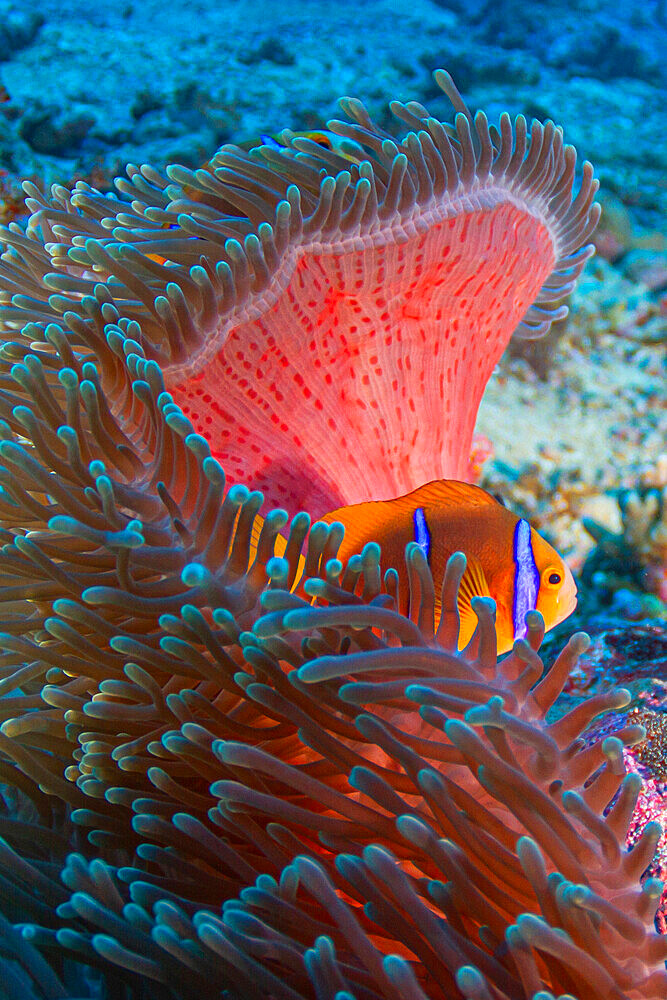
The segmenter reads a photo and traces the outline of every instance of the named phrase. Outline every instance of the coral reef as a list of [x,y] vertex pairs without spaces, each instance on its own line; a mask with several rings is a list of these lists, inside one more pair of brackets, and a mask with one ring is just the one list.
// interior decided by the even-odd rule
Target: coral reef
[[[355,241],[367,219],[418,217],[424,203],[460,191],[454,228],[474,243],[476,199],[495,192],[485,215],[517,226],[505,261],[518,288],[497,286],[514,304],[503,314],[504,336],[541,290],[544,307],[572,282],[589,251],[578,249],[595,220],[590,169],[573,201],[574,158],[553,126],[534,127],[527,145],[522,124],[503,119],[498,133],[460,109],[454,127],[433,122],[417,104],[395,109],[418,132],[393,149],[356,104],[349,104],[359,124],[348,127],[370,158],[350,167],[296,139],[292,155],[223,151],[215,173],[131,169],[117,196],[105,197],[82,184],[47,198],[29,184],[30,223],[3,231],[0,369],[0,693],[0,771],[7,807],[0,819],[2,977],[10,997],[50,1000],[101,992],[114,997],[318,1000],[545,1000],[562,993],[584,1000],[660,1000],[667,988],[667,942],[652,926],[662,887],[655,879],[640,883],[661,835],[657,823],[643,824],[631,851],[624,846],[642,784],[623,756],[647,736],[632,720],[601,740],[586,739],[586,727],[602,712],[623,713],[632,695],[622,689],[600,693],[552,720],[547,715],[588,640],[575,634],[547,671],[539,654],[544,624],[530,614],[527,637],[498,662],[492,603],[475,601],[479,625],[467,649],[458,654],[457,590],[465,564],[459,553],[447,565],[437,634],[432,576],[419,546],[407,547],[412,618],[395,612],[396,573],[380,574],[379,549],[372,543],[344,566],[336,559],[341,530],[298,513],[290,520],[285,558],[274,557],[274,540],[290,519],[283,509],[267,514],[254,555],[250,537],[262,494],[226,480],[210,442],[176,402],[173,372],[235,313],[267,295],[283,254],[346,218]],[[465,383],[466,430],[448,425],[466,462],[477,396]],[[539,308],[525,314],[534,334],[555,316]],[[323,450],[331,469],[343,463],[328,433]]]
[[25,198],[20,181],[4,169],[0,169],[0,222],[4,225],[26,215]]
[[[639,624],[604,630],[595,636],[589,648],[581,656],[567,679],[559,706],[559,712],[571,710],[581,699],[604,695],[620,684],[629,691],[630,699],[626,710],[620,713],[612,712],[595,720],[584,736],[589,744],[613,734],[630,724],[640,724],[645,732],[644,738],[624,751],[627,769],[641,776],[641,788],[627,833],[626,846],[632,848],[648,823],[659,822],[663,831],[658,843],[655,856],[643,875],[643,881],[657,877],[663,884],[667,879],[667,787],[665,765],[667,746],[667,716],[665,709],[667,686],[667,638],[663,627],[658,625]],[[667,889],[663,889],[656,917],[656,926],[662,934],[667,933]],[[549,719],[555,717],[553,709]]]
[[641,489],[622,493],[619,499],[621,530],[615,533],[591,518],[584,518],[583,525],[598,544],[584,564],[582,574],[584,578],[614,592],[630,581],[636,588],[656,595],[663,602],[667,602],[667,484],[665,480],[667,456],[663,455],[656,466],[655,475],[647,477],[656,487],[641,484]]

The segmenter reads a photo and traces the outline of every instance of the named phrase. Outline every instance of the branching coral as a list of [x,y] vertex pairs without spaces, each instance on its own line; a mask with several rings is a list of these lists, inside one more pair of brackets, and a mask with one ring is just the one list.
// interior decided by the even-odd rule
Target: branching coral
[[[257,187],[285,188],[272,235],[259,226],[265,256],[295,238],[302,221],[285,174],[299,175],[312,236],[347,202],[348,221],[362,222],[374,186],[400,216],[417,205],[406,179],[495,191],[489,177],[507,177],[505,207],[486,206],[485,219],[527,212],[515,185],[543,206],[548,219],[514,220],[539,258],[562,261],[553,279],[511,269],[509,326],[544,282],[547,296],[572,278],[585,257],[572,246],[589,228],[591,181],[571,207],[572,153],[562,152],[558,130],[536,128],[526,157],[521,125],[494,133],[479,119],[477,146],[463,111],[456,128],[428,126],[442,140],[436,157],[426,139],[408,138],[391,171],[382,166],[388,148],[369,124],[362,139],[377,155],[370,172],[361,166],[355,192],[324,177],[313,196],[315,150],[273,159],[272,169],[247,157],[243,177],[188,175],[179,191],[147,168],[130,174],[143,203],[56,190],[53,204],[31,189],[33,217],[27,233],[11,228],[0,272],[5,340],[0,349],[0,579],[2,590],[0,777],[24,810],[0,817],[0,891],[9,919],[23,924],[22,935],[5,928],[3,975],[12,988],[44,1000],[85,991],[84,965],[111,984],[115,996],[232,998],[545,1000],[561,992],[587,1000],[654,1000],[665,995],[667,943],[651,927],[660,887],[640,882],[660,832],[649,824],[630,853],[623,845],[639,786],[625,771],[623,749],[645,735],[634,725],[591,747],[578,738],[593,716],[628,703],[622,690],[593,698],[553,724],[545,719],[585,641],[575,635],[545,677],[538,651],[543,631],[538,615],[508,658],[497,662],[492,606],[478,600],[479,627],[468,649],[457,654],[457,588],[463,568],[460,556],[449,561],[437,636],[432,577],[418,546],[407,549],[413,619],[395,613],[396,572],[381,577],[377,545],[340,565],[340,529],[294,516],[284,559],[273,557],[275,536],[289,521],[284,510],[267,514],[255,557],[250,533],[263,496],[237,484],[227,490],[221,466],[167,388],[170,372],[233,309],[261,294],[259,242],[220,243],[247,233],[271,199]],[[188,192],[210,185],[214,200],[190,200]],[[302,549],[306,557],[300,593],[292,593]],[[400,115],[423,124],[418,106],[406,106]],[[249,218],[230,215],[240,201]]]

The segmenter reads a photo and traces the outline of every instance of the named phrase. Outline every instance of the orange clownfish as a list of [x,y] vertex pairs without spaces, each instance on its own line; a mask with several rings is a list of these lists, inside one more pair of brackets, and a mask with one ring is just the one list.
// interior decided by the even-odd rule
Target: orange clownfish
[[[335,153],[349,162],[358,164],[369,157],[362,147],[353,140],[339,136],[325,129],[296,132],[286,130],[274,136],[269,134],[261,133],[259,145],[256,140],[241,143],[239,148],[245,152],[249,152],[254,149],[264,147],[286,154],[292,152],[290,144],[293,139],[306,139],[331,152]],[[183,191],[189,200],[196,202],[201,200],[202,192],[197,188],[184,184]],[[147,253],[146,257],[161,265],[172,266],[167,258],[157,253]],[[203,165],[202,169],[211,173],[216,169],[216,154]],[[179,228],[176,219],[172,224],[164,223],[161,228],[170,229]],[[192,242],[196,241],[199,237],[192,237]],[[230,205],[230,211],[235,212],[234,208]],[[0,103],[2,98],[0,86]]]
[[[344,563],[371,541],[380,543],[382,572],[393,566],[398,571],[404,605],[398,609],[407,614],[408,583],[404,556],[406,544],[414,542],[422,549],[432,572],[436,593],[435,616],[437,625],[441,614],[440,593],[447,561],[454,552],[461,551],[466,554],[467,564],[460,586],[458,601],[460,620],[459,650],[467,645],[477,624],[477,617],[471,607],[471,599],[476,596],[491,597],[496,603],[496,629],[499,654],[510,650],[515,640],[526,636],[525,615],[536,608],[542,615],[548,631],[572,613],[576,605],[576,585],[569,569],[554,548],[534,530],[526,520],[514,514],[481,488],[463,482],[440,480],[431,482],[402,497],[384,501],[371,501],[340,508],[321,518],[325,523],[341,522],[346,530],[337,558]],[[284,554],[285,541],[280,535],[276,545],[276,555]]]
[[[291,141],[295,139],[306,139],[315,143],[323,149],[333,152],[350,162],[358,164],[368,158],[368,154],[358,143],[346,137],[342,137],[325,129],[294,132],[286,130],[276,135],[272,135],[263,133],[260,135],[261,145],[283,152],[289,151]],[[249,148],[253,147],[249,144],[245,144]]]

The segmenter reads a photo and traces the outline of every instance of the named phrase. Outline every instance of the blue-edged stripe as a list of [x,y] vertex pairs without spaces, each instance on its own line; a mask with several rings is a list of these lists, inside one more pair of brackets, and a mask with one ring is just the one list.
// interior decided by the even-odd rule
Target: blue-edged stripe
[[513,605],[513,621],[515,638],[524,638],[527,632],[525,617],[528,612],[536,609],[540,579],[532,548],[530,524],[524,519],[519,519],[514,532],[513,551],[515,566]]
[[260,133],[260,140],[263,145],[268,146],[274,149],[282,151],[286,148],[285,145],[280,143],[272,136],[270,134]]
[[423,508],[417,508],[414,512],[413,517],[415,542],[422,550],[430,563],[431,539],[430,532],[426,520],[425,513]]

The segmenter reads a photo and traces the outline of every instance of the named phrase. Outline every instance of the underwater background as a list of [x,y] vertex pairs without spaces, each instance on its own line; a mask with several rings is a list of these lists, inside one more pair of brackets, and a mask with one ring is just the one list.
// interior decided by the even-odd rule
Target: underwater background
[[[667,412],[665,353],[667,326],[667,59],[667,4],[663,1],[610,3],[606,0],[538,3],[516,0],[317,0],[265,3],[255,0],[14,3],[0,0],[0,223],[25,229],[28,217],[20,182],[30,180],[42,191],[83,181],[106,193],[127,163],[203,167],[224,143],[250,146],[285,129],[315,133],[340,114],[337,97],[359,97],[378,126],[396,137],[404,133],[388,109],[389,100],[421,102],[436,119],[451,120],[449,102],[431,75],[440,67],[449,71],[469,108],[497,123],[502,112],[559,124],[580,158],[594,163],[602,218],[591,240],[597,249],[567,301],[570,313],[540,340],[513,340],[493,372],[479,409],[469,477],[539,529],[565,559],[576,577],[580,600],[575,614],[548,634],[540,653],[547,667],[574,632],[586,630],[593,641],[563,678],[563,691],[544,717],[553,725],[571,709],[622,685],[631,699],[594,718],[580,739],[587,745],[641,723],[647,735],[621,752],[627,769],[641,775],[641,789],[626,843],[631,848],[653,820],[667,826]],[[297,914],[298,878],[316,895],[316,878],[282,865],[283,857],[304,853],[302,839],[289,832],[301,799],[282,771],[255,786],[287,802],[273,845],[245,799],[204,829],[203,786],[222,778],[243,781],[244,764],[219,750],[217,776],[200,732],[202,709],[194,696],[173,714],[188,730],[197,778],[189,789],[189,764],[158,772],[158,743],[139,742],[127,759],[128,782],[117,802],[139,822],[88,805],[113,785],[106,758],[128,733],[104,741],[104,716],[87,748],[87,773],[100,781],[72,804],[33,762],[58,757],[63,787],[80,763],[86,686],[48,702],[41,742],[13,719],[38,709],[42,684],[60,685],[66,666],[47,651],[53,636],[64,642],[65,628],[34,632],[35,645],[46,648],[43,679],[33,651],[22,646],[10,548],[23,527],[3,514],[1,580],[6,589],[0,682],[2,812],[0,819],[0,1000],[43,1000],[298,997],[370,1000],[377,997],[547,1000],[528,973],[519,986],[498,976],[486,993],[473,975],[439,985],[387,968],[386,992],[374,972],[347,976],[350,958],[337,967],[322,941],[329,934],[321,909],[334,914],[336,902],[323,891]],[[246,648],[255,675],[275,695],[253,694],[280,728],[285,761],[303,763],[296,745],[302,719],[283,721],[285,690],[261,655],[294,656],[275,646],[256,653],[221,612],[215,640],[193,619],[162,649],[183,656],[176,643],[195,642],[199,655],[227,657],[229,644]],[[138,643],[112,646],[107,624],[94,677],[101,685],[111,649],[143,664],[124,675],[145,689],[132,719],[175,692],[140,673],[162,669]],[[229,939],[201,937],[229,971],[217,979],[193,942],[204,911],[218,914],[228,899]],[[614,970],[577,998],[660,998],[658,981],[642,990],[613,985]],[[667,835],[638,873],[656,897],[654,878],[667,878]],[[366,904],[369,921],[383,916],[385,929],[410,907],[398,896]],[[267,904],[260,894],[283,893],[279,939],[260,926]],[[302,975],[290,935],[299,919],[314,924]],[[173,783],[184,782],[183,802],[195,815],[171,834]],[[362,761],[309,735],[306,744],[351,769]],[[399,791],[407,811],[417,809],[406,779],[379,801],[393,815]],[[346,852],[351,835],[323,821],[325,846]],[[350,822],[363,827],[368,783],[356,791]],[[382,746],[384,770],[411,773],[409,755],[387,765],[388,743],[364,732]],[[230,740],[241,739],[255,717],[236,708]],[[398,928],[395,953],[412,961],[418,945]],[[338,775],[321,810],[337,810],[336,795],[350,790]],[[58,603],[49,590],[50,615],[75,600],[65,583]],[[661,936],[667,934],[667,898],[663,895],[654,923]],[[131,697],[111,668],[106,695]],[[234,838],[235,815],[253,848],[245,855]],[[212,884],[187,896],[198,868]],[[326,769],[308,759],[307,775],[326,783]],[[265,944],[241,960],[243,936]],[[10,751],[8,740],[31,749],[33,763]],[[175,736],[162,752],[166,759],[183,751]],[[330,653],[324,638],[303,657]],[[141,804],[150,800],[151,822],[141,823]],[[373,878],[385,877],[379,860],[370,858]],[[446,891],[429,897],[447,913]],[[155,742],[176,727],[155,724]],[[294,681],[300,711],[306,713],[305,697]],[[449,917],[464,937],[469,923]],[[81,616],[76,630],[97,628]],[[335,738],[349,738],[347,718]],[[75,746],[66,772],[68,740]]]

